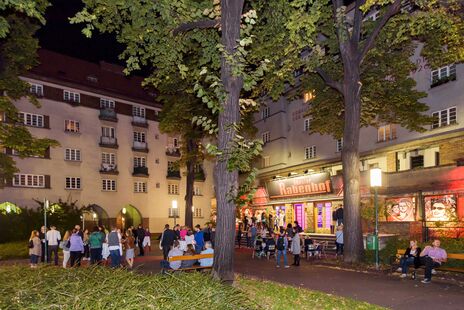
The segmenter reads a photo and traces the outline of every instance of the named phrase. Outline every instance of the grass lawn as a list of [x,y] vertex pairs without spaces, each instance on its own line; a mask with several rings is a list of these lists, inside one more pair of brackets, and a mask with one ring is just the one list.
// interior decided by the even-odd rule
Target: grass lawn
[[233,287],[224,285],[205,274],[197,273],[177,273],[173,275],[144,275],[123,270],[113,270],[103,267],[72,269],[65,269],[50,267],[42,267],[35,270],[18,266],[16,267],[0,267],[0,309],[122,309],[127,310],[134,309],[204,309],[208,310],[271,309],[382,309],[376,306],[330,295],[268,282],[239,277]]
[[4,243],[0,244],[0,260],[12,259],[17,258],[28,258],[29,256],[28,241],[16,241],[14,242]]

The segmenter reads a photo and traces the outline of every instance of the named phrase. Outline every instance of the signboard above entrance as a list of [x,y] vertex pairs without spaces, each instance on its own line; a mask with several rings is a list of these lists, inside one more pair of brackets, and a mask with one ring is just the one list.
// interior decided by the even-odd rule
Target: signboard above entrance
[[299,196],[304,196],[331,193],[332,191],[332,186],[329,173],[319,173],[317,174],[312,174],[298,177],[294,177],[270,181],[266,183],[267,190],[270,198],[285,198]]

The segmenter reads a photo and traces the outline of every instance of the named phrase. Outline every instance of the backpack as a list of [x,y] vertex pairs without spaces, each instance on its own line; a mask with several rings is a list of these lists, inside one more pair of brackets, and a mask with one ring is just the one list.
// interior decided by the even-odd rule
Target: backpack
[[284,240],[284,238],[283,237],[279,237],[277,241],[277,250],[281,251],[285,249]]
[[33,248],[34,247],[33,240],[29,240],[28,247],[29,248]]

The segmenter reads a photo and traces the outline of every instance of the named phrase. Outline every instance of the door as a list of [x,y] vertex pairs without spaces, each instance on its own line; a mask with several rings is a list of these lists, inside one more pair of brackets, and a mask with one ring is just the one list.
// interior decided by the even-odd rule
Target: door
[[326,234],[330,234],[330,229],[332,218],[332,203],[330,202],[316,202],[315,205],[315,210],[314,214],[315,218],[315,229],[316,233]]

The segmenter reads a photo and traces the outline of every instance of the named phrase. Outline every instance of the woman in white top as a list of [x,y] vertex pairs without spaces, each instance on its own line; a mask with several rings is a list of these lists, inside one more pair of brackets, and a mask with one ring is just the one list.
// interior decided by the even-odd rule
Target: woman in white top
[[190,229],[187,233],[187,235],[185,237],[185,241],[186,245],[191,244],[191,245],[195,245],[195,242],[193,233]]

